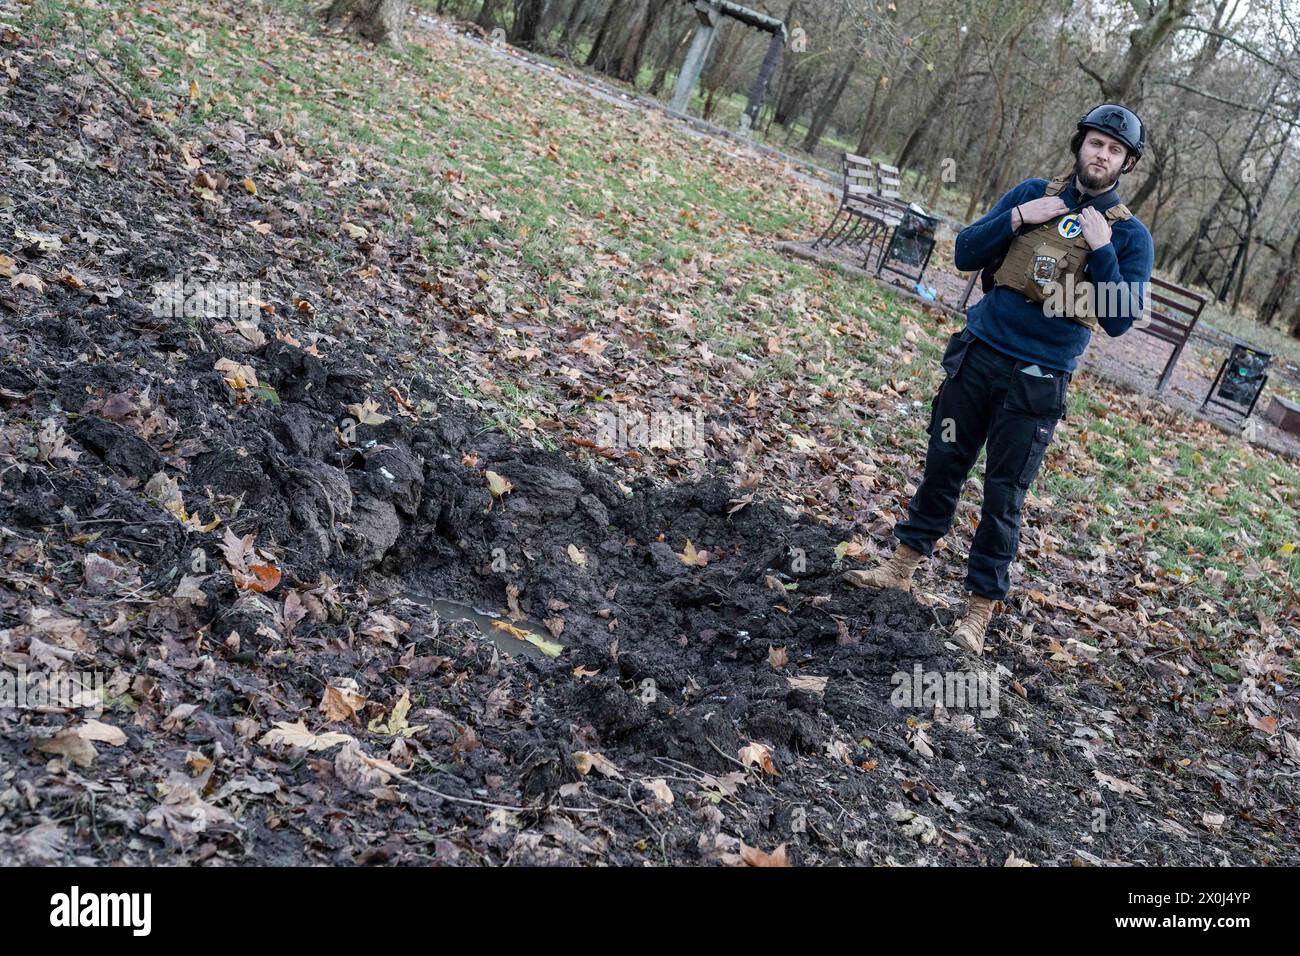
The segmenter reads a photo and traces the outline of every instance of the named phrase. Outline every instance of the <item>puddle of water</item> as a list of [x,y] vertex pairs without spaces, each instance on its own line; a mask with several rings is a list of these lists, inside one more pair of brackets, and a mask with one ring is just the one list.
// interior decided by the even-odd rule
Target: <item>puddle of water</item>
[[441,619],[450,621],[463,620],[476,624],[483,636],[492,642],[504,653],[524,656],[539,660],[557,656],[562,647],[545,629],[526,620],[516,622],[501,614],[482,610],[457,602],[408,593],[408,598],[434,610]]

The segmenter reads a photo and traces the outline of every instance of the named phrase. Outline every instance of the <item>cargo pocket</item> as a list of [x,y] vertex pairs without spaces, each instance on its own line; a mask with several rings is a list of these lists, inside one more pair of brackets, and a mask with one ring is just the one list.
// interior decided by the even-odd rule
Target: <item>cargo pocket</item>
[[945,381],[956,378],[974,339],[973,334],[964,329],[952,335],[945,349],[941,362],[945,375]]
[[1028,448],[1027,458],[1017,478],[1017,486],[1022,489],[1027,489],[1032,482],[1042,464],[1047,449],[1052,439],[1055,428],[1055,421],[1038,421]]
[[930,416],[925,431],[928,435],[932,435],[936,421],[941,397],[944,386],[942,383],[932,400]]

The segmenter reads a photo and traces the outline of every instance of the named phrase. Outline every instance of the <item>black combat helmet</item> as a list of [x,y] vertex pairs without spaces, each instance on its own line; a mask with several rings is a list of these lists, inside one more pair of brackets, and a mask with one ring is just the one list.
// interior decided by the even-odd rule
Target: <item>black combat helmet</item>
[[[1083,116],[1078,123],[1079,134],[1090,127],[1122,141],[1132,154],[1134,162],[1141,158],[1146,144],[1145,127],[1140,118],[1131,110],[1118,104],[1103,104],[1096,107]],[[1082,142],[1081,136],[1077,142]],[[1078,146],[1074,146],[1077,153]]]

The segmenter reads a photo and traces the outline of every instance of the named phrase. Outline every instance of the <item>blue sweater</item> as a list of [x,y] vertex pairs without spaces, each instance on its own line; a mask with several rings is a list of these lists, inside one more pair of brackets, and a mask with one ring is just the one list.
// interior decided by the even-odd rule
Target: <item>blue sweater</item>
[[[968,311],[967,326],[976,337],[1011,356],[1052,369],[1073,373],[1091,337],[1089,329],[1069,319],[1045,314],[1044,306],[1011,289],[997,286]],[[955,241],[955,265],[963,272],[979,270],[999,260],[1017,233],[1011,228],[1013,207],[1044,196],[1049,181],[1037,178],[1024,181],[1005,194],[988,214],[960,231]],[[1148,283],[1153,266],[1154,248],[1149,231],[1136,217],[1112,223],[1112,242],[1088,252],[1084,277],[1094,282]],[[1112,338],[1129,330],[1144,301],[1126,317],[1106,315],[1107,296],[1097,296],[1098,323]],[[1060,196],[1069,208],[1076,211],[1085,199],[1072,179]],[[1114,189],[1092,201],[1091,205],[1101,213],[1121,202]],[[1035,225],[1024,225],[1021,232],[1039,228]]]

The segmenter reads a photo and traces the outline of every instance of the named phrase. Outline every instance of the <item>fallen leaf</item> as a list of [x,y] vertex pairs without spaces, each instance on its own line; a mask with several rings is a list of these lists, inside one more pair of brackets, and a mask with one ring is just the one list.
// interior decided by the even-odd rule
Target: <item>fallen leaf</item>
[[367,399],[363,402],[346,405],[346,409],[355,419],[358,425],[377,425],[382,424],[390,420],[390,416],[378,413],[379,404],[371,399]]
[[674,801],[674,795],[671,789],[667,783],[663,778],[656,778],[652,779],[643,779],[639,782],[643,787],[651,792],[659,802],[670,806]]
[[607,777],[615,779],[622,779],[622,774],[615,765],[600,753],[581,751],[573,752],[574,763],[579,773],[585,776],[593,770]]
[[273,565],[262,563],[257,563],[248,565],[247,574],[237,569],[232,569],[232,575],[238,588],[259,593],[268,593],[280,583],[282,575],[281,571]]
[[791,689],[805,691],[817,694],[823,694],[828,682],[828,677],[824,676],[803,675],[787,677]]
[[101,742],[114,746],[124,746],[128,741],[127,735],[119,728],[93,719],[89,719],[75,729],[76,733],[84,739]]
[[770,775],[779,775],[771,756],[770,749],[765,745],[752,741],[747,745],[739,750],[739,758],[741,763],[747,767],[758,765],[766,773]]
[[370,732],[393,736],[409,737],[423,730],[427,729],[427,725],[409,725],[407,718],[410,708],[409,691],[404,690],[402,696],[394,706],[386,722],[380,717],[376,717],[369,722],[367,728]]
[[490,470],[486,470],[485,475],[488,485],[489,490],[493,497],[500,497],[513,490],[513,487],[509,480],[495,472]]
[[759,849],[745,845],[742,840],[740,847],[740,858],[744,864],[753,867],[790,867],[791,865],[788,861],[784,844],[779,845],[774,851],[769,854]]
[[308,730],[303,720],[291,723],[286,721],[276,722],[271,729],[258,740],[259,745],[266,746],[285,745],[291,747],[300,747],[309,751],[318,751],[328,749],[339,744],[354,740],[350,735],[334,732],[315,734]]
[[38,750],[67,758],[80,767],[89,767],[95,760],[97,753],[91,742],[72,729],[63,729],[52,737],[37,744]]
[[1144,791],[1138,786],[1098,771],[1094,770],[1094,777],[1104,786],[1119,794],[1124,795],[1131,793],[1140,796],[1145,796]]
[[570,560],[575,564],[581,567],[586,567],[588,562],[587,554],[572,543],[567,546],[567,554]]
[[679,559],[686,565],[702,567],[707,565],[709,557],[709,552],[705,551],[697,551],[691,540],[687,539],[683,552],[678,554]]
[[214,370],[220,372],[227,383],[238,392],[259,385],[256,372],[252,367],[238,363],[229,359],[223,358],[216,361],[214,365]]
[[349,678],[339,684],[327,686],[319,706],[327,721],[352,720],[367,703],[367,699],[358,692],[356,682]]

